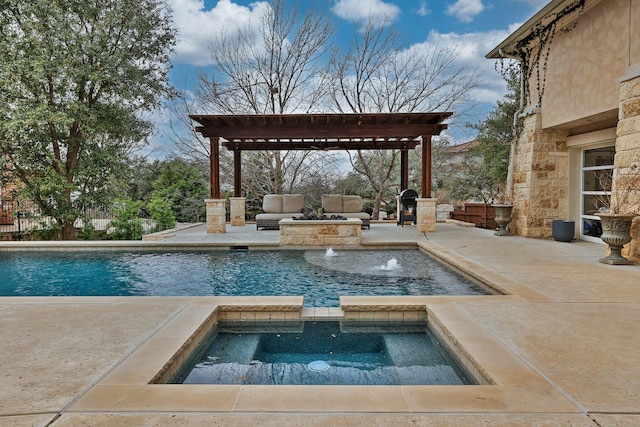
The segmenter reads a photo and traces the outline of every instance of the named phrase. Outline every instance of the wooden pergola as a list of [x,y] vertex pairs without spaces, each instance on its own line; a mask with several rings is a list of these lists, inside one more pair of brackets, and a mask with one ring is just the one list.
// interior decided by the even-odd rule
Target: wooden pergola
[[438,134],[448,126],[442,122],[453,114],[449,112],[433,112],[429,113],[331,114],[287,114],[265,115],[193,115],[189,117],[201,125],[195,129],[210,140],[211,199],[221,198],[220,184],[219,145],[223,146],[234,153],[234,195],[240,198],[242,189],[241,151],[272,150],[325,150],[329,149],[356,150],[384,150],[395,149],[401,151],[401,190],[407,188],[408,180],[408,151],[422,144],[422,197],[431,197],[431,137]]

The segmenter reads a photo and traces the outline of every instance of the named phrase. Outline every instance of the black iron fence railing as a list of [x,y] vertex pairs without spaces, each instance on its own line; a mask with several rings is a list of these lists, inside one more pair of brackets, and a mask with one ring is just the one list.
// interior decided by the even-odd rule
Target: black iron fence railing
[[[19,240],[27,236],[46,236],[46,231],[51,229],[55,226],[55,222],[52,218],[45,215],[36,207],[30,206],[28,208],[14,200],[3,198],[0,202],[0,240]],[[74,224],[79,233],[83,230],[90,230],[98,233],[107,231],[110,223],[115,217],[109,208],[87,208]],[[156,224],[148,218],[148,215],[141,213],[139,218],[143,219],[143,227],[146,233],[152,231]]]

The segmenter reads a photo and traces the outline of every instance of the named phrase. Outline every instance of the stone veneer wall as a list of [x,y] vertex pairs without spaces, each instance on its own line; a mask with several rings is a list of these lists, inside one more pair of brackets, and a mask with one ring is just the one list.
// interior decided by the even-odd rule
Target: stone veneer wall
[[436,212],[437,198],[419,198],[415,200],[417,204],[416,221],[416,230],[421,233],[434,232],[436,231]]
[[206,208],[207,234],[226,233],[226,199],[205,199]]
[[283,219],[279,221],[280,231],[280,246],[298,246],[322,248],[332,247],[333,248],[343,248],[358,247],[361,242],[361,229],[362,223],[361,219],[352,218],[344,220],[303,220]]
[[246,221],[245,220],[245,209],[246,197],[230,197],[230,226],[244,226]]
[[[617,131],[615,165],[616,168],[623,168],[629,166],[633,161],[637,162],[640,157],[640,64],[637,64],[630,68],[630,76],[621,80],[620,97],[619,120],[617,127]],[[623,250],[622,254],[626,257],[640,264],[640,216],[635,218],[631,231],[633,239]],[[636,207],[640,200],[640,189],[637,190]]]
[[527,237],[542,238],[549,238],[552,234],[552,222],[556,219],[567,219],[569,212],[569,159],[566,143],[567,133],[563,131],[545,131],[541,129],[541,114],[537,112],[524,118],[523,129],[515,147],[512,175],[512,194],[514,205],[512,216],[513,220],[509,227],[511,233]]

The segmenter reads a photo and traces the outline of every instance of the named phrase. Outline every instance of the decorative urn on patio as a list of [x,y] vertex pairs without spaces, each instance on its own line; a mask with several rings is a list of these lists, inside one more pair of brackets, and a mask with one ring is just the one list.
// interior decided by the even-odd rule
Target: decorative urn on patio
[[611,196],[601,196],[597,198],[600,205],[599,212],[595,215],[600,216],[603,232],[600,237],[608,246],[611,252],[608,256],[599,259],[600,262],[613,265],[630,265],[635,263],[621,255],[621,249],[632,240],[631,231],[633,220],[640,212],[640,160],[634,160],[626,167],[617,167],[615,171],[604,173],[598,177],[600,185],[604,189],[611,188]]
[[623,257],[621,254],[622,247],[632,240],[630,230],[635,214],[626,214],[598,213],[599,218],[600,216],[603,232],[600,238],[609,245],[610,253],[608,256],[599,259],[600,262],[613,265],[631,265],[635,263]]
[[513,205],[509,204],[494,204],[495,221],[498,226],[498,228],[494,234],[497,236],[507,236],[511,235],[507,230],[507,226],[511,223],[512,219],[511,217]]

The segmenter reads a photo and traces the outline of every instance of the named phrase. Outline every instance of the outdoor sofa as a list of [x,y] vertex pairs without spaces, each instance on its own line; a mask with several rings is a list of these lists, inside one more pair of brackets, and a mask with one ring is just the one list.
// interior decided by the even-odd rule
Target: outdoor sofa
[[262,213],[256,215],[256,228],[273,229],[279,229],[279,221],[282,219],[290,219],[294,217],[303,217],[304,198],[304,194],[268,194],[263,197]]
[[359,218],[362,222],[362,227],[370,228],[371,215],[368,213],[363,211],[363,202],[361,197],[356,195],[323,194],[321,198],[322,208],[322,213],[328,217],[331,217],[332,215],[341,216],[348,218]]

